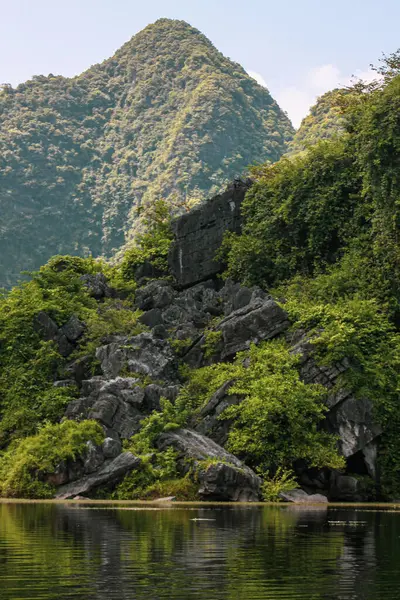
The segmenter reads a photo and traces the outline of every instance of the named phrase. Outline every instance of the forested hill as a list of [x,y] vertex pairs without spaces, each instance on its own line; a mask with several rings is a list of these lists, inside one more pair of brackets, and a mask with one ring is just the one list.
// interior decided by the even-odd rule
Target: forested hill
[[292,141],[290,142],[288,154],[292,155],[303,151],[320,141],[330,139],[342,134],[345,130],[345,118],[343,112],[343,97],[350,92],[345,89],[335,89],[320,96],[314,106],[311,107],[310,112],[303,120]]
[[127,241],[137,221],[137,207],[162,197],[175,204],[190,204],[196,200],[211,196],[250,164],[264,160],[276,161],[284,153],[293,133],[292,124],[265,88],[261,87],[237,64],[224,57],[204,35],[184,22],[161,19],[135,36],[109,59],[72,79],[52,75],[38,76],[14,89],[4,84],[0,97],[0,287],[14,283],[20,271],[36,269],[52,255],[60,253],[110,255]]

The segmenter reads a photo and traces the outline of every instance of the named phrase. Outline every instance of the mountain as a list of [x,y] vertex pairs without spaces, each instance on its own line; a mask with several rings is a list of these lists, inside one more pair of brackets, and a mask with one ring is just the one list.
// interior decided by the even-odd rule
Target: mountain
[[0,286],[8,286],[17,280],[19,271],[36,269],[54,254],[65,253],[102,255],[109,256],[129,240],[137,223],[137,208],[161,197],[173,204],[176,210],[213,195],[230,179],[241,174],[248,165],[266,160],[275,162],[284,153],[294,132],[290,122],[266,89],[260,86],[237,64],[224,57],[204,35],[183,21],[161,19],[136,35],[109,59],[70,79],[55,75],[37,76],[15,88],[3,84],[0,97]]
[[172,222],[162,209],[147,225],[147,230],[117,264],[74,256],[55,256],[25,283],[0,296],[0,496],[59,499],[79,496],[127,500],[172,497],[183,500],[276,500],[282,497],[303,502],[383,500],[394,501],[400,497],[400,184],[400,75],[368,89],[355,87],[346,108],[346,135],[316,144],[306,152],[253,169],[252,181],[235,181],[226,191]]
[[293,139],[289,144],[288,152],[289,156],[303,151],[317,142],[317,141],[330,139],[343,133],[345,121],[343,113],[341,100],[346,93],[349,93],[344,89],[335,89],[326,93],[319,97],[315,105],[311,107],[310,112],[303,120]]

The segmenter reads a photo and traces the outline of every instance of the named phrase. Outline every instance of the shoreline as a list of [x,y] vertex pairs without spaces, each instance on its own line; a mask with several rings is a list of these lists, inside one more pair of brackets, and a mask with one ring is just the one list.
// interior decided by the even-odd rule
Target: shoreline
[[135,500],[125,500],[81,499],[77,500],[55,499],[29,499],[7,498],[0,498],[0,504],[39,504],[62,505],[80,505],[84,506],[91,505],[125,507],[164,507],[173,508],[198,507],[202,508],[207,507],[272,507],[288,508],[290,507],[315,508],[369,508],[374,509],[384,508],[388,509],[390,508],[400,510],[400,502],[373,502],[357,503],[343,502],[321,503],[281,502],[221,502],[199,501]]

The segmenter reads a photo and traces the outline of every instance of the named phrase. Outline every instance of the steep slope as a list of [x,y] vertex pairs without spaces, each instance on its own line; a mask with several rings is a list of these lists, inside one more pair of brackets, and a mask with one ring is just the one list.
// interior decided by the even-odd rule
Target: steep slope
[[345,89],[336,89],[326,93],[319,97],[315,105],[311,107],[310,112],[303,120],[293,139],[290,143],[288,152],[289,156],[303,151],[317,142],[321,140],[326,140],[339,135],[344,132],[344,118],[341,106],[341,101],[343,95],[347,93]]
[[35,269],[55,253],[100,254],[110,255],[128,240],[137,220],[137,207],[162,196],[179,208],[217,192],[226,180],[240,174],[249,164],[266,160],[275,161],[284,153],[294,131],[290,122],[267,91],[256,83],[242,68],[219,53],[205,36],[184,22],[161,19],[135,36],[109,59],[73,79],[38,76],[14,89],[5,85],[0,93],[0,286],[13,283],[21,269]]

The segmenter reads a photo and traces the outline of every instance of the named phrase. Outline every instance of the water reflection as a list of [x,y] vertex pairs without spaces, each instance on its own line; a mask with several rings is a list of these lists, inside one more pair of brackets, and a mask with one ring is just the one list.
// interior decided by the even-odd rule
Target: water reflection
[[367,511],[354,509],[321,509],[293,506],[275,506],[189,507],[163,510],[154,508],[128,509],[99,506],[0,504],[0,600],[35,599],[152,599],[197,598],[223,600],[294,598],[312,600],[354,600],[397,599],[400,580],[396,562],[400,547],[400,513]]

